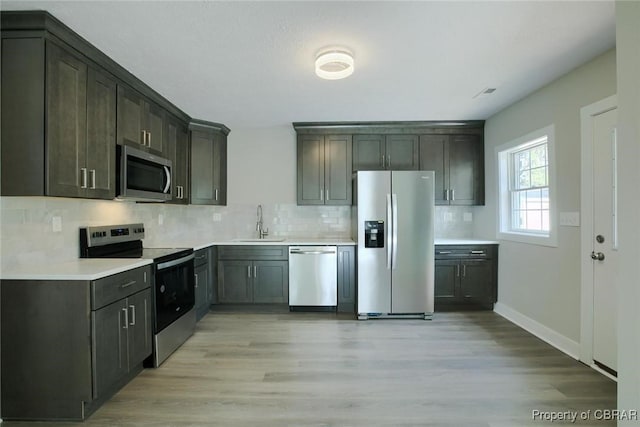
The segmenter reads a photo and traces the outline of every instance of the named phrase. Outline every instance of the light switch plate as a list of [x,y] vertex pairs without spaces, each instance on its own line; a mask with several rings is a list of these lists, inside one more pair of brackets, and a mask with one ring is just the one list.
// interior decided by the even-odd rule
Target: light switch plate
[[213,222],[220,222],[221,220],[221,214],[219,213],[214,213],[212,218]]
[[163,214],[159,214],[158,217],[158,223],[159,225],[163,225],[164,220],[164,216]]
[[473,220],[473,216],[471,212],[467,212],[463,213],[463,221],[466,222],[471,222]]
[[580,212],[560,212],[559,217],[559,224],[562,226],[567,226],[580,227]]

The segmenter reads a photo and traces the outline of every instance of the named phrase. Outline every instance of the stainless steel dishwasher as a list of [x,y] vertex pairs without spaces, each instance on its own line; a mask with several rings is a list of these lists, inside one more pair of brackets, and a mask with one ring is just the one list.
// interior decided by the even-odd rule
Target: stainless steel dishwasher
[[289,307],[335,307],[337,303],[337,246],[289,246]]

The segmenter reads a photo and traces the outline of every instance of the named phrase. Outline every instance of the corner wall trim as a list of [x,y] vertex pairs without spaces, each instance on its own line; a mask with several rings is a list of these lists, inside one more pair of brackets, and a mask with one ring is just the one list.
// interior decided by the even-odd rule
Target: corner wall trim
[[497,302],[494,307],[494,312],[522,328],[573,358],[579,361],[580,348],[580,344],[536,321],[526,316],[503,303]]

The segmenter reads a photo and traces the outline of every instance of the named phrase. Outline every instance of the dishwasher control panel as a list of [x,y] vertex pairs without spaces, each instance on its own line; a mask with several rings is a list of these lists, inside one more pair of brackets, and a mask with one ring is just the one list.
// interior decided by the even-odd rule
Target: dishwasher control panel
[[364,231],[365,237],[365,248],[384,248],[384,234],[384,221],[380,220],[369,220],[365,222],[365,227]]

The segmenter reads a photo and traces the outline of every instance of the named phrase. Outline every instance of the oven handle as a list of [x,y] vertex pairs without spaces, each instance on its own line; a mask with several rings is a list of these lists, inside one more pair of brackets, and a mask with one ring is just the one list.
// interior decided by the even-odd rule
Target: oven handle
[[180,264],[185,263],[195,258],[195,254],[191,254],[187,256],[176,260],[168,261],[157,265],[157,269],[158,271],[173,267]]

